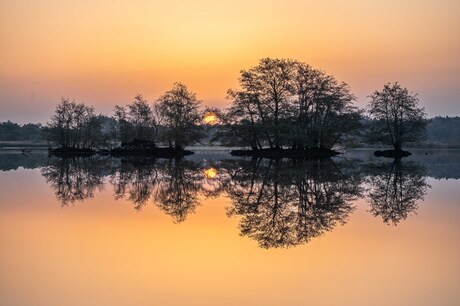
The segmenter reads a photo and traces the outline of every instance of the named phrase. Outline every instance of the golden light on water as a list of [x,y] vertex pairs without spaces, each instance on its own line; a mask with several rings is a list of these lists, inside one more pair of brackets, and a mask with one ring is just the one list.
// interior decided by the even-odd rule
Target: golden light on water
[[218,170],[215,168],[211,167],[209,168],[204,170],[204,176],[209,179],[217,178],[216,177],[218,173]]
[[208,112],[204,115],[203,120],[206,124],[213,125],[217,123],[218,123],[219,120],[217,116],[214,112]]

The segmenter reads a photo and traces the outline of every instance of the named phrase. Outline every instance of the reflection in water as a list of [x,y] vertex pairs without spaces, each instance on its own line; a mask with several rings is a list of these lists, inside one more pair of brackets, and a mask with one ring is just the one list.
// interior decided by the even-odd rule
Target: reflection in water
[[228,211],[229,216],[237,215],[242,217],[240,224],[241,234],[256,239],[262,248],[281,247],[289,247],[308,242],[311,238],[316,237],[332,229],[338,224],[344,224],[348,216],[353,210],[352,200],[360,194],[359,180],[354,176],[343,175],[331,160],[319,161],[300,162],[281,160],[259,160],[251,160],[235,161],[232,167],[231,180],[226,189],[228,195],[231,199],[233,204]]
[[407,218],[408,214],[417,210],[417,204],[424,196],[428,187],[425,168],[413,162],[395,161],[391,163],[361,165],[355,162],[334,163],[331,159],[320,161],[274,160],[260,159],[237,159],[223,161],[210,165],[206,162],[199,163],[184,159],[158,160],[142,159],[54,158],[40,171],[54,190],[57,198],[63,206],[93,197],[96,190],[102,188],[105,177],[113,185],[115,199],[127,199],[138,210],[152,202],[177,223],[182,222],[200,205],[200,197],[209,198],[225,194],[231,201],[231,206],[227,208],[228,216],[240,217],[239,227],[241,235],[256,240],[262,248],[290,247],[305,243],[346,222],[354,209],[353,201],[366,190],[373,215],[382,217],[385,223],[397,223]]
[[42,174],[55,191],[56,197],[63,206],[92,197],[96,188],[102,188],[105,176],[109,176],[109,182],[114,186],[115,199],[123,198],[134,204],[135,209],[140,210],[150,201],[154,203],[167,214],[172,216],[175,222],[181,222],[185,220],[188,214],[193,213],[199,204],[198,197],[199,192],[209,196],[216,195],[215,188],[220,188],[219,184],[214,187],[204,175],[197,163],[191,161],[179,159],[157,161],[150,159],[111,159],[81,158],[53,158],[46,167],[42,167]]
[[197,164],[193,162],[181,159],[172,159],[160,164],[162,173],[160,181],[159,187],[156,191],[154,199],[159,207],[167,214],[173,217],[175,222],[183,222],[189,214],[194,212],[196,207],[200,204],[198,200],[198,194],[201,189],[203,176]]
[[97,188],[102,188],[103,184],[103,177],[104,161],[100,159],[77,157],[72,158],[52,158],[47,165],[40,170],[42,174],[54,190],[56,197],[61,203],[64,206],[93,197],[94,193]]
[[151,200],[154,203],[164,212],[173,217],[175,222],[183,222],[189,214],[194,212],[196,207],[199,205],[198,194],[200,192],[203,178],[197,163],[181,159],[176,159],[159,161],[143,159],[135,159],[133,160],[122,160],[121,165],[110,177],[110,182],[115,188],[115,199],[124,198],[133,203],[135,208],[139,210]]
[[121,160],[121,164],[115,172],[111,174],[110,179],[111,184],[114,186],[115,194],[115,199],[125,198],[134,204],[135,209],[139,210],[146,205],[151,196],[153,189],[156,185],[158,177],[157,167],[154,160],[143,158],[139,159],[129,160]]
[[414,162],[403,162],[396,158],[392,163],[388,163],[367,165],[369,192],[368,196],[371,206],[371,213],[375,216],[381,216],[384,222],[388,224],[391,223],[396,224],[405,219],[412,212],[416,212],[418,206],[418,202],[423,200],[429,186],[426,180],[426,169],[419,164]]

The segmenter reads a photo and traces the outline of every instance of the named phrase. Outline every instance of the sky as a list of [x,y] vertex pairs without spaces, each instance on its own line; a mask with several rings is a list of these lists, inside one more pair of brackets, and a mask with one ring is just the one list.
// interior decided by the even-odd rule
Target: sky
[[63,96],[95,107],[97,112],[111,115],[115,105],[130,104],[138,93],[153,102],[176,82],[184,82],[206,106],[223,107],[230,105],[225,95],[228,89],[238,87],[239,70],[254,67],[262,57],[292,58],[309,64],[348,83],[356,96],[358,106],[365,107],[372,92],[381,89],[385,83],[397,81],[418,95],[429,116],[441,115],[460,116],[460,1],[456,0],[354,0],[293,1],[249,0],[219,1],[215,0],[139,1],[104,0],[94,1],[40,0],[0,0],[0,121],[10,120],[18,123],[35,122],[46,122]]

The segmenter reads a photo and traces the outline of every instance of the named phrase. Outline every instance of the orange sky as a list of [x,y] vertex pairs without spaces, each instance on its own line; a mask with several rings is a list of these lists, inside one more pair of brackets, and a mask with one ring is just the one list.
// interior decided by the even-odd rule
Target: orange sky
[[228,103],[225,99],[227,89],[237,86],[238,71],[253,66],[263,57],[289,57],[309,63],[350,84],[352,90],[359,98],[358,105],[363,106],[367,103],[367,95],[387,82],[398,81],[420,95],[420,99],[430,115],[460,115],[460,2],[455,0],[381,1],[258,1],[211,1],[205,0],[183,1],[19,1],[0,0],[0,122],[9,119],[19,122],[45,122],[62,96],[96,106],[97,111],[110,114],[115,104],[128,104],[138,92],[152,102],[177,81],[183,82],[209,106],[223,106]]

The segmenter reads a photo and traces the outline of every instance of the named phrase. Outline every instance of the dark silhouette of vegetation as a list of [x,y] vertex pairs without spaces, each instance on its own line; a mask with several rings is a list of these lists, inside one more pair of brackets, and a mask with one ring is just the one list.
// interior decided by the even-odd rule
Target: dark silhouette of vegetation
[[231,162],[227,165],[231,179],[226,185],[225,189],[233,204],[228,211],[229,216],[241,216],[240,227],[241,235],[254,238],[262,248],[284,247],[290,247],[308,242],[313,238],[333,229],[338,224],[344,224],[353,209],[352,202],[361,192],[358,176],[349,176],[342,173],[331,160],[320,161],[270,160],[253,159]]
[[143,98],[142,95],[137,95],[134,99],[134,101],[126,107],[116,105],[113,117],[117,123],[116,135],[121,144],[122,149],[126,144],[136,142],[144,144],[149,143],[154,146],[154,141],[158,131],[157,120],[154,115],[153,110],[146,99]]
[[110,182],[114,187],[115,195],[115,199],[126,198],[129,202],[133,203],[136,210],[141,210],[148,202],[152,194],[153,190],[157,185],[159,176],[157,165],[154,160],[145,158],[133,158],[135,159],[128,160],[122,159],[120,164],[110,177]]
[[56,107],[55,112],[47,124],[46,129],[48,135],[48,139],[58,145],[58,149],[54,152],[59,154],[74,153],[81,153],[86,154],[93,153],[93,149],[97,144],[97,131],[100,130],[93,107],[89,107],[82,103],[78,103],[62,98],[61,102]]
[[371,205],[371,213],[375,216],[381,216],[384,223],[397,225],[400,221],[406,219],[410,213],[416,212],[418,208],[418,202],[423,200],[429,186],[426,180],[426,169],[415,162],[403,162],[399,159],[394,159],[392,163],[388,163],[367,165],[367,182],[369,186],[368,198]]
[[259,65],[248,70],[243,70],[239,79],[241,90],[228,90],[228,96],[232,101],[232,106],[226,110],[222,117],[222,129],[216,135],[216,139],[221,139],[222,143],[250,147],[253,151],[250,155],[255,155],[254,151],[288,149],[297,150],[316,150],[323,153],[330,152],[335,145],[344,144],[349,136],[355,132],[359,126],[361,114],[359,110],[352,104],[355,99],[346,83],[340,83],[333,77],[304,63],[288,59],[275,59],[265,58],[260,61]]
[[64,206],[93,197],[96,190],[101,189],[104,183],[102,170],[106,168],[103,160],[89,157],[66,157],[64,158],[54,158],[50,159],[48,165],[41,169],[42,174],[54,190],[56,197],[60,203]]
[[[152,107],[141,95],[137,95],[132,103],[126,106],[116,106],[112,119],[102,115],[96,116],[93,107],[89,107],[82,103],[78,103],[64,99],[57,105],[56,110],[46,128],[49,141],[58,147],[50,150],[51,154],[63,156],[68,155],[90,155],[95,153],[95,149],[102,150],[98,153],[111,154],[116,156],[139,155],[145,155],[168,158],[185,156],[194,153],[183,149],[189,145],[194,144],[204,137],[204,130],[201,124],[202,116],[199,109],[201,102],[197,100],[196,95],[188,90],[183,83],[175,83],[173,88],[160,97]],[[159,148],[156,143],[167,143],[167,148]]]
[[427,136],[422,145],[432,147],[460,148],[460,117],[438,117],[440,116],[430,119],[426,129]]
[[5,122],[0,122],[0,141],[42,141],[46,140],[45,136],[43,132],[43,126],[40,124],[36,124],[30,123],[22,125],[9,121]]
[[[396,225],[417,210],[419,202],[423,200],[429,186],[426,179],[427,169],[414,162],[406,162],[396,159],[389,163],[372,164],[349,160],[335,162],[330,159],[312,161],[299,159],[238,159],[199,163],[183,159],[157,160],[153,158],[139,157],[108,158],[92,157],[51,158],[46,166],[42,168],[42,174],[54,190],[57,199],[64,206],[91,198],[103,187],[104,181],[112,184],[115,199],[124,199],[139,210],[150,203],[157,206],[177,223],[183,222],[201,203],[200,199],[225,194],[232,201],[227,210],[228,217],[237,216],[240,221],[239,226],[241,234],[257,241],[261,247],[268,248],[291,247],[308,242],[345,223],[354,209],[354,200],[365,195],[370,204],[370,212],[375,216],[380,216],[384,223]],[[451,177],[458,177],[452,172]]]
[[[147,101],[141,95],[135,96],[135,101],[126,108],[116,105],[114,117],[118,124],[116,133],[121,143],[120,147],[112,149],[111,153],[116,156],[139,155],[146,155],[169,158],[174,157],[180,157],[194,153],[193,152],[185,150],[185,146],[193,144],[200,140],[204,135],[204,131],[201,125],[201,115],[199,111],[200,103],[197,99],[195,94],[189,91],[185,85],[181,83],[175,83],[172,89],[168,91],[158,99],[154,105],[150,106]],[[157,143],[163,143],[168,144],[166,148],[158,147]]]
[[[427,120],[426,133],[426,138],[416,145],[417,148],[460,148],[460,117],[438,116]],[[22,125],[10,121],[0,123],[0,147],[27,147],[31,148],[40,147],[47,147],[46,138],[45,127],[40,124],[36,124],[30,123]],[[120,139],[117,128],[117,122],[114,118],[99,114],[95,117],[99,122],[100,130],[97,142],[100,148],[110,150],[120,145]],[[220,133],[224,128],[221,127],[222,112],[215,108],[207,108],[205,112],[211,111],[216,114],[219,119],[217,125],[206,125],[205,128],[206,135],[203,143],[226,145],[232,146],[237,145],[239,140],[227,138],[219,138],[216,134],[218,129]],[[375,119],[366,118],[362,119],[363,135],[357,134],[352,137],[350,136],[345,145],[356,148],[363,147],[371,147],[379,142],[372,141],[372,143],[368,142],[369,135],[368,131],[372,129]]]
[[376,151],[376,156],[395,157],[401,157],[409,155],[410,153],[402,150],[402,145],[414,144],[420,141],[425,135],[425,129],[428,122],[423,108],[418,106],[418,99],[417,95],[409,92],[408,89],[403,87],[397,83],[392,84],[388,83],[384,87],[382,91],[376,91],[370,96],[371,100],[368,106],[370,116],[374,120],[369,133],[369,140],[367,141],[393,145],[394,150],[380,151]]
[[196,208],[200,203],[198,199],[198,195],[202,188],[203,174],[196,163],[182,159],[170,159],[161,164],[161,176],[160,183],[154,194],[154,201],[163,212],[173,217],[175,223],[179,223],[184,221],[189,214],[194,213]]
[[110,183],[114,186],[115,194],[115,199],[119,199],[123,198],[134,204],[135,210],[141,210],[150,201],[154,203],[163,211],[167,214],[173,217],[174,221],[178,223],[183,222],[189,214],[193,213],[195,209],[199,204],[198,198],[198,194],[201,190],[203,176],[197,164],[193,162],[180,159],[175,159],[159,162],[153,159],[139,158],[131,158],[127,159],[122,159],[120,164],[110,176]]
[[375,91],[368,106],[369,118],[362,118],[362,111],[352,104],[357,100],[346,83],[337,81],[334,77],[297,60],[264,58],[255,67],[241,71],[238,89],[228,89],[228,97],[231,101],[231,106],[223,111],[212,107],[201,111],[201,103],[183,83],[176,83],[151,105],[142,95],[137,95],[132,103],[125,106],[115,106],[114,116],[95,115],[94,108],[62,98],[46,128],[31,124],[20,126],[10,122],[0,123],[0,140],[40,139],[41,130],[46,131],[50,144],[58,147],[51,152],[59,155],[74,154],[90,155],[96,152],[118,156],[143,155],[162,157],[179,157],[192,154],[184,148],[197,143],[218,143],[225,146],[238,146],[246,149],[233,151],[233,155],[273,158],[327,158],[337,154],[336,150],[346,146],[373,144],[391,144],[395,150],[377,151],[375,155],[401,158],[410,154],[401,148],[421,141],[429,124],[428,140],[423,146],[459,146],[460,120],[437,117],[430,124],[423,109],[419,107],[417,95],[412,93],[397,83],[384,85],[383,91]]
[[158,99],[155,106],[161,127],[160,140],[168,144],[168,146],[177,150],[182,150],[187,146],[199,142],[204,136],[204,130],[201,124],[202,120],[202,115],[200,111],[201,102],[196,98],[196,94],[189,91],[187,87],[181,83],[175,83],[172,89],[168,91]]
[[[206,180],[200,167],[194,162],[181,159],[172,159],[160,162],[152,158],[140,157],[130,157],[119,159],[95,157],[66,157],[62,158],[54,157],[49,160],[47,165],[42,168],[41,173],[54,190],[57,199],[63,207],[93,197],[96,190],[101,189],[104,184],[104,177],[108,176],[110,184],[114,187],[114,199],[125,199],[133,204],[136,210],[140,210],[151,201],[166,213],[172,216],[175,222],[182,222],[199,205],[198,196],[202,189],[202,185]],[[213,193],[208,190],[206,192]]]
[[21,154],[17,151],[9,151],[5,152],[0,152],[0,171],[5,171],[16,170],[20,167],[27,169],[33,169],[40,168],[47,165],[48,160],[48,156],[44,151],[30,154]]

